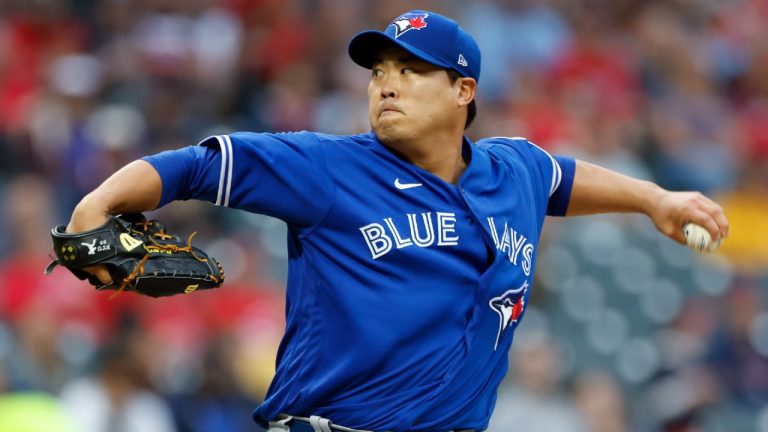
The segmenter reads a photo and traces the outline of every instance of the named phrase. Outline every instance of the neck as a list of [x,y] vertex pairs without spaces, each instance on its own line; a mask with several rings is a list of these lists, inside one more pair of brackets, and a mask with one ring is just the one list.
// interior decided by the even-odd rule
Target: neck
[[462,155],[463,141],[463,135],[456,137],[440,139],[421,140],[417,142],[403,141],[384,143],[389,147],[397,152],[406,160],[426,170],[449,183],[456,184],[467,165]]

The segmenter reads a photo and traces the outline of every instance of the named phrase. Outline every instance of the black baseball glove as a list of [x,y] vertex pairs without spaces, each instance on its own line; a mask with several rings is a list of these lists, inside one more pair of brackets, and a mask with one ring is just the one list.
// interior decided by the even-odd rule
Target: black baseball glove
[[[167,296],[220,287],[225,277],[221,264],[201,250],[191,245],[193,234],[185,241],[175,235],[168,233],[164,225],[156,220],[146,220],[142,214],[111,216],[103,226],[89,231],[74,234],[66,233],[64,224],[54,227],[51,232],[56,259],[47,267],[45,273],[49,274],[57,264],[63,265],[80,279],[87,280],[99,290],[127,290],[153,297]],[[112,283],[104,285],[93,275],[82,269],[87,266],[104,264],[112,277]]]

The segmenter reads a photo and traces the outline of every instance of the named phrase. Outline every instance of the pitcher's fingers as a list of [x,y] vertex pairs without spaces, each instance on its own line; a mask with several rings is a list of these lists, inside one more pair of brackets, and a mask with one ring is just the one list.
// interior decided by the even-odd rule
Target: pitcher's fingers
[[666,234],[675,241],[683,245],[687,245],[687,240],[683,231],[682,226],[680,229],[676,229],[669,234]]
[[[729,224],[722,207],[716,202],[701,194],[699,201],[699,206],[713,218],[718,226],[719,238],[724,238],[728,236],[729,232]],[[713,238],[717,238],[714,235]]]
[[107,269],[105,265],[96,265],[87,267],[83,268],[83,270],[96,276],[102,284],[108,284],[112,283],[112,278]]
[[719,238],[726,238],[729,234],[729,224],[722,207],[717,202],[702,194],[698,193],[696,199],[698,206],[709,214],[714,219],[718,226],[719,236],[712,235],[714,233],[710,232],[710,233],[714,239]]
[[721,236],[721,238],[727,238],[729,235],[729,230],[730,228],[729,223],[721,207],[718,205],[714,212],[710,212],[710,214],[718,225]]
[[714,241],[720,240],[722,238],[719,225],[714,217],[709,213],[703,210],[693,210],[689,216],[688,222],[691,222],[704,228],[710,233],[711,237]]

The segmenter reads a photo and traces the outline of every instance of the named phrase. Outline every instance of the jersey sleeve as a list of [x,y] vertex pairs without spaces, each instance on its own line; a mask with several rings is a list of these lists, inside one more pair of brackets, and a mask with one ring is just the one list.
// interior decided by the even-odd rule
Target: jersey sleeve
[[563,156],[553,156],[543,149],[528,140],[524,140],[524,146],[535,163],[535,167],[538,172],[541,184],[544,188],[546,195],[547,205],[546,214],[550,216],[565,216],[567,211],[571,193],[575,171],[575,159]]
[[569,204],[575,171],[575,159],[563,156],[552,156],[545,150],[524,138],[491,138],[492,142],[505,148],[521,158],[531,175],[537,193],[541,198],[540,202],[546,203],[546,214],[550,216],[565,216]]
[[328,172],[320,141],[310,132],[271,134],[243,132],[206,138],[196,146],[161,153],[143,158],[160,173],[163,186],[160,206],[174,200],[197,199],[209,201],[219,206],[235,208],[276,217],[292,224],[307,227],[317,224],[324,218],[332,203],[335,190]]
[[553,182],[548,201],[547,210],[547,215],[552,216],[566,216],[571,194],[575,172],[575,159],[571,157],[561,156],[552,156],[547,153],[553,162],[553,169],[557,174],[556,182]]

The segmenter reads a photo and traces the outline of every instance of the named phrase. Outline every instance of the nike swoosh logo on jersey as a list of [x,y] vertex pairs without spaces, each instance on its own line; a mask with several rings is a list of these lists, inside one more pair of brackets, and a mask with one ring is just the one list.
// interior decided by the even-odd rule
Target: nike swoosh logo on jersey
[[422,183],[401,183],[398,177],[394,182],[395,187],[400,190],[403,190],[422,186]]

